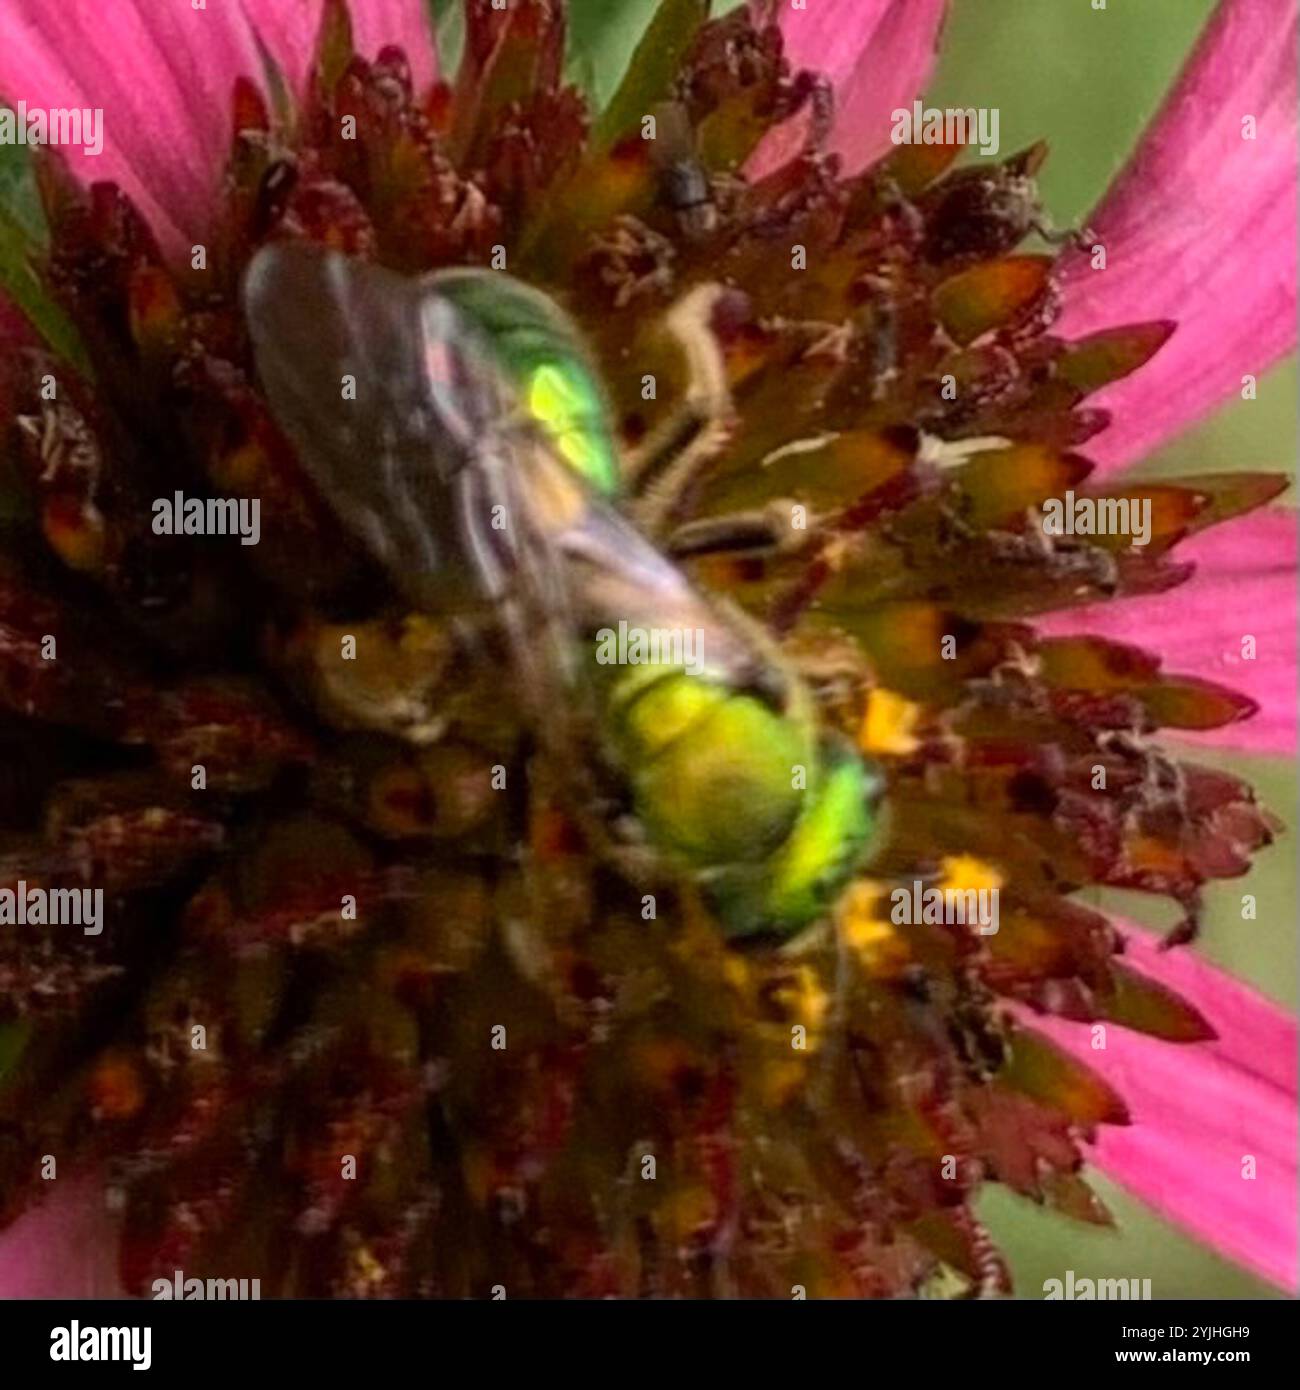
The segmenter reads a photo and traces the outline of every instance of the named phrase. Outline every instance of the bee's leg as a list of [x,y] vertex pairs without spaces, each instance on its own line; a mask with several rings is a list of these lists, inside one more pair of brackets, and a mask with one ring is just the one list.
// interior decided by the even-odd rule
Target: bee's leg
[[817,518],[807,516],[791,499],[774,499],[761,508],[735,512],[689,521],[670,531],[664,541],[664,549],[672,558],[680,560],[720,554],[764,556],[795,553],[807,546],[818,533]]
[[669,310],[665,322],[669,331],[678,341],[686,359],[689,385],[682,405],[625,460],[624,475],[633,495],[632,516],[651,536],[660,533],[670,522],[683,494],[702,468],[725,448],[733,432],[735,416],[723,356],[710,324],[711,313],[723,289],[717,284],[694,287]]

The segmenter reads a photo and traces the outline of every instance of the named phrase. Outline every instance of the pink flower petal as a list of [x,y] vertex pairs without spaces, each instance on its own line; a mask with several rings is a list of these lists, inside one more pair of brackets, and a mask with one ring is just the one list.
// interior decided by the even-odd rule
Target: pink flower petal
[[[1297,1288],[1297,1242],[1296,1023],[1283,1010],[1185,948],[1159,952],[1154,936],[1121,923],[1130,945],[1126,959],[1143,973],[1171,987],[1200,1010],[1220,1034],[1215,1042],[1183,1045],[1166,1043],[1119,1027],[1108,1027],[1105,1050],[1092,1050],[1090,1029],[1063,1020],[1034,1018],[1032,1024],[1098,1071],[1125,1097],[1133,1120],[1130,1128],[1105,1127],[1093,1154],[1098,1166],[1154,1208],[1224,1254],[1281,1287]],[[1245,1159],[1254,1158],[1255,1178],[1243,1177]]]
[[[1210,21],[1181,76],[1129,163],[1088,222],[1108,254],[1105,270],[1093,271],[1086,254],[1073,254],[1063,267],[1066,311],[1054,331],[1067,339],[1135,319],[1176,318],[1179,328],[1150,364],[1089,402],[1113,411],[1115,423],[1088,446],[1089,456],[1111,469],[1149,452],[1242,390],[1242,375],[1258,374],[1291,349],[1296,340],[1297,0],[1224,0]],[[1256,139],[1243,139],[1245,117],[1256,121]]]
[[71,146],[61,147],[73,171],[86,182],[115,181],[132,198],[168,251],[176,251],[201,238],[208,224],[218,177],[229,151],[231,89],[237,76],[259,76],[262,66],[251,32],[232,6],[216,3],[203,10],[166,0],[9,0],[0,50],[0,93],[9,104],[25,101],[29,108],[86,107],[103,109],[103,152],[97,156]]
[[[437,70],[434,41],[426,0],[350,0],[354,41],[361,56],[373,59],[386,46],[397,46],[405,50],[417,92],[425,90],[436,78]],[[320,25],[324,0],[239,0],[247,17],[293,91],[300,94],[305,85]]]
[[300,94],[303,90],[313,54],[320,22],[322,0],[239,0],[243,13],[294,94]]
[[115,1222],[105,1208],[102,1185],[89,1177],[51,1180],[45,1200],[0,1233],[0,1298],[115,1298],[125,1296],[118,1277],[116,1258],[117,1234]]
[[[828,76],[835,91],[836,115],[828,148],[841,156],[846,172],[857,172],[889,148],[893,109],[910,105],[924,87],[934,62],[947,0],[816,0],[801,11],[781,2],[775,11],[785,40],[785,52],[794,70],[805,69]],[[800,116],[769,134],[746,167],[746,174],[755,179],[778,167],[800,150],[807,128],[807,117]],[[773,13],[770,0],[758,0],[753,10],[761,18]]]
[[[1264,510],[1213,528],[1180,544],[1176,557],[1195,561],[1198,570],[1187,583],[1166,593],[1104,603],[1044,616],[1036,621],[1041,631],[1050,636],[1088,633],[1148,648],[1162,656],[1164,672],[1199,676],[1231,687],[1253,698],[1261,708],[1252,718],[1206,733],[1178,732],[1179,739],[1257,751],[1295,753],[1297,710],[1297,642],[1296,513],[1281,508]],[[1243,653],[1243,638],[1256,639],[1253,659]]]

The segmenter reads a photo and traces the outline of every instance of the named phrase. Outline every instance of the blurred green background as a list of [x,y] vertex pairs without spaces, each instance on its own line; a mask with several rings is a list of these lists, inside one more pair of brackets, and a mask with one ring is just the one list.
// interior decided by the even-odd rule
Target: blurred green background
[[[1214,0],[1110,0],[1105,11],[1094,10],[1089,0],[953,0],[935,79],[926,94],[931,105],[998,106],[1004,154],[1046,136],[1053,150],[1040,182],[1046,207],[1060,226],[1083,218],[1118,171],[1214,8]],[[1117,1219],[1117,1230],[1096,1230],[1047,1213],[1001,1189],[989,1190],[981,1214],[1010,1256],[1020,1293],[1032,1298],[1045,1280],[1073,1267],[1076,1277],[1150,1277],[1157,1298],[1281,1296],[1268,1285],[1217,1258],[1106,1180],[1093,1180]],[[1287,834],[1247,878],[1211,887],[1200,951],[1291,1009],[1296,1008],[1296,841]],[[1295,359],[1263,377],[1256,402],[1235,402],[1146,461],[1140,471],[1165,474],[1243,469],[1293,470],[1297,435]],[[658,0],[570,0],[573,34],[572,77],[608,98]],[[1292,760],[1211,753],[1197,748],[1192,757],[1245,774],[1289,827],[1298,824],[1296,771]],[[1174,914],[1136,894],[1101,893],[1090,901],[1157,928],[1172,925]],[[442,0],[443,42],[453,53],[459,40],[456,0]],[[1259,919],[1240,921],[1241,893],[1257,894]]]

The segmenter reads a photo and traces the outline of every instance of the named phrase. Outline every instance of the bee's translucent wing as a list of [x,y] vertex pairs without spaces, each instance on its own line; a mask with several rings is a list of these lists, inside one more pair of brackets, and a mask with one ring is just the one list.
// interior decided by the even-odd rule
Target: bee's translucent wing
[[424,292],[419,282],[373,265],[304,244],[283,242],[261,250],[250,265],[244,284],[244,301],[260,380],[275,417],[296,448],[301,463],[341,521],[363,540],[408,598],[421,607],[436,610],[464,602],[468,587],[484,587],[491,555],[467,556],[465,538],[478,519],[464,514],[468,501],[464,482],[484,435],[505,409],[494,374],[475,373],[462,345],[467,329],[455,307]]
[[528,700],[547,728],[579,717],[585,694],[576,676],[582,640],[606,624],[702,632],[708,667],[718,679],[742,689],[762,684],[772,665],[738,626],[720,613],[652,543],[593,491],[590,478],[558,456],[553,444],[528,416],[484,326],[430,281],[413,280],[333,252],[287,243],[259,252],[247,274],[245,298],[259,372],[271,406],[317,486],[343,522],[357,533],[411,603],[434,612],[486,598],[499,613]]
[[784,696],[784,683],[768,652],[736,614],[726,613],[690,583],[686,575],[626,518],[608,506],[595,500],[586,510],[580,524],[555,538],[554,547],[565,555],[568,601],[576,626],[587,633],[626,622],[629,628],[666,630],[695,636],[703,675],[738,689],[758,691],[780,703]]
[[[558,541],[567,529],[580,524],[590,500],[583,482],[555,457],[548,444],[534,431],[518,423],[506,425],[486,440],[474,467],[465,474],[462,501],[475,568],[491,587],[523,686],[521,697],[533,708],[545,733],[559,734],[564,724],[591,717],[584,693],[576,681],[575,638],[580,630],[574,605],[573,574]],[[549,740],[562,745],[567,734]]]
[[556,682],[567,682],[571,653],[566,575],[547,535],[578,512],[586,489],[519,425],[519,405],[483,330],[432,284],[312,246],[283,242],[260,251],[248,270],[243,293],[261,382],[275,416],[321,494],[344,524],[357,534],[409,602],[428,612],[456,610],[477,599],[497,607],[532,699],[554,711]]

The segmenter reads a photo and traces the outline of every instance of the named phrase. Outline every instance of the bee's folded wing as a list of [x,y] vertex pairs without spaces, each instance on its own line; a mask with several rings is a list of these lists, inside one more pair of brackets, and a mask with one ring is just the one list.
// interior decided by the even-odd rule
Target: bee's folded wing
[[462,478],[485,426],[500,405],[492,398],[492,379],[474,375],[466,361],[463,324],[453,307],[428,295],[421,283],[377,266],[302,243],[284,242],[265,247],[251,262],[244,284],[244,301],[261,382],[275,418],[295,448],[301,463],[332,510],[365,544],[407,596],[423,607],[440,608],[460,600],[469,575],[461,540]]

